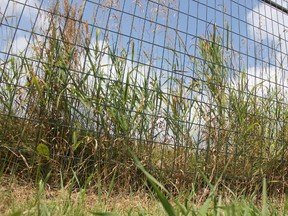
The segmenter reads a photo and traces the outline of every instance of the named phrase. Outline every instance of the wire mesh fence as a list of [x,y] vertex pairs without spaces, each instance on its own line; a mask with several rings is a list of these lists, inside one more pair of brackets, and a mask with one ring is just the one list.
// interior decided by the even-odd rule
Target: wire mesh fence
[[35,174],[33,167],[38,167],[38,174],[45,175],[50,170],[58,170],[68,174],[70,169],[75,170],[84,178],[96,172],[105,179],[119,169],[119,181],[126,180],[130,183],[137,174],[127,154],[127,145],[138,156],[143,164],[156,175],[162,176],[178,185],[185,181],[195,180],[195,173],[202,171],[213,181],[224,174],[227,179],[240,179],[249,182],[266,175],[277,182],[287,178],[287,120],[288,112],[286,95],[287,91],[287,15],[288,2],[283,0],[272,1],[224,0],[203,1],[195,0],[180,1],[174,0],[90,0],[80,1],[68,0],[49,2],[45,0],[2,0],[0,6],[0,95],[0,152],[5,171],[10,171],[19,166],[26,173]]

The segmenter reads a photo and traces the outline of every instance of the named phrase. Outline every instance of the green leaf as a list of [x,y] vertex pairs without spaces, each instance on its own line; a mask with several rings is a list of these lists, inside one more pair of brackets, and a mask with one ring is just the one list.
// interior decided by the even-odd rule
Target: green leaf
[[73,131],[73,134],[72,134],[74,149],[73,147],[74,151],[76,151],[78,147],[79,147],[82,142],[82,140],[78,140],[78,138],[77,131]]
[[38,153],[39,154],[47,159],[49,159],[50,152],[48,146],[42,143],[41,143],[37,145],[36,149]]
[[21,216],[21,211],[17,211],[17,212],[12,213],[10,216]]

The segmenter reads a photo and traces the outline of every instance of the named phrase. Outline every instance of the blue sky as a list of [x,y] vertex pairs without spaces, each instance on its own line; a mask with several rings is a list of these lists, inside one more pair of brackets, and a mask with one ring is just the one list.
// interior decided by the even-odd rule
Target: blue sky
[[[109,18],[108,25],[110,29],[111,42],[118,43],[125,47],[130,38],[126,37],[125,35],[135,37],[134,42],[137,42],[137,38],[146,41],[141,44],[147,46],[149,51],[149,43],[156,44],[160,54],[162,45],[164,47],[165,35],[167,40],[165,45],[174,48],[176,35],[174,29],[178,31],[179,35],[188,43],[193,43],[193,37],[198,36],[202,36],[216,23],[220,32],[225,30],[225,23],[228,23],[231,29],[235,34],[232,33],[234,37],[234,47],[240,47],[238,41],[238,35],[241,31],[243,36],[247,37],[246,15],[251,7],[251,10],[257,1],[246,1],[245,7],[240,4],[230,0],[184,1],[165,1],[171,9],[149,1],[140,1],[134,12],[135,7],[134,0],[122,0],[119,5],[114,5],[112,10],[100,8],[97,0],[93,0],[86,3],[84,15],[84,20],[87,19],[89,23],[93,25],[92,13],[97,13],[97,20],[96,25],[102,29],[104,35],[107,24],[108,16]],[[42,8],[47,9],[49,4],[47,0],[42,1],[34,0],[28,0],[27,6],[23,9],[23,4],[26,0],[14,0],[16,1],[3,0],[0,6],[2,15],[5,11],[7,16],[14,16],[20,20],[19,27],[30,32],[37,16],[37,8],[42,2]],[[14,34],[14,29],[1,27],[2,47],[7,45],[8,37]],[[29,32],[17,30],[16,38],[23,37],[29,37]],[[7,18],[8,24],[14,27],[19,23],[15,19]],[[38,18],[36,23],[42,25],[43,21]],[[125,10],[125,12],[122,17],[118,10]],[[118,37],[116,33],[120,31],[124,35]],[[133,21],[135,23],[131,32],[131,25]],[[163,27],[168,24],[169,28]],[[8,36],[6,31],[11,32]],[[106,1],[108,6],[110,1]],[[6,10],[7,4],[9,9]],[[7,23],[4,19],[2,22]],[[189,33],[186,36],[185,32]],[[101,3],[106,2],[102,0]],[[146,22],[143,18],[147,19]]]

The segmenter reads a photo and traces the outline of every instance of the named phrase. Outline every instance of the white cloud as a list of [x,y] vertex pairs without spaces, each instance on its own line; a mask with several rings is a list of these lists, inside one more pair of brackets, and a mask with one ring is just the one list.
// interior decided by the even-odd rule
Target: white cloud
[[[29,38],[32,33],[32,28],[35,22],[35,27],[34,32],[37,32],[40,27],[45,26],[45,23],[47,23],[47,18],[43,16],[39,16],[37,19],[38,10],[32,7],[40,8],[40,4],[39,0],[18,0],[14,1],[8,0],[2,0],[0,7],[0,20],[2,15],[4,17],[3,22],[5,25],[0,26],[2,39],[0,43],[0,49],[5,53],[14,54],[18,54],[24,51],[27,47]],[[1,54],[1,56],[4,60],[6,58],[4,54]],[[17,26],[17,30],[9,26]],[[24,29],[28,31],[28,32],[23,31],[19,29]]]
[[[33,15],[35,15],[35,10],[32,9],[32,7],[36,7],[39,8],[40,4],[40,1],[38,0],[27,0],[27,3],[26,0],[18,0],[14,1],[8,0],[1,0],[0,11],[1,15],[4,15],[4,17],[19,16],[22,12],[24,8],[24,5],[26,5],[25,8],[23,15],[25,18],[29,18]],[[31,7],[29,7],[30,5]]]
[[[287,43],[288,35],[288,25],[287,27],[288,19],[288,15],[269,5],[265,3],[258,3],[247,15],[247,22],[249,23],[248,28],[250,37],[255,40],[262,43],[262,42],[269,45],[270,53],[269,60],[273,59],[277,62],[281,62],[286,61],[285,64],[287,64],[287,59],[286,55],[288,51],[288,41]],[[278,0],[275,2],[284,7],[288,8],[288,3],[281,0]],[[270,49],[274,48],[275,50]]]
[[256,91],[257,96],[266,96],[268,92],[268,89],[272,90],[276,90],[277,89],[278,94],[281,94],[282,96],[286,93],[287,94],[287,90],[288,85],[287,74],[288,71],[282,68],[272,66],[268,67],[262,67],[264,68],[256,67],[250,67],[248,70],[248,81],[249,79],[248,86],[249,90],[250,90],[257,85],[259,85],[259,86]]
[[[258,3],[247,15],[247,20],[250,25],[249,26],[249,32],[251,36],[253,36],[255,32],[255,40],[259,41],[267,39],[271,41],[282,39],[285,39],[285,35],[287,30],[287,26],[286,25],[288,21],[288,16],[275,8],[265,3]],[[284,3],[283,1],[279,0],[277,2],[277,3],[284,6],[285,4],[288,5],[288,3]]]
[[[287,25],[288,21],[288,15],[269,5],[265,3],[261,2],[256,5],[247,15],[247,21],[249,24],[248,28],[250,37],[251,38],[261,43],[267,44],[269,47],[262,46],[264,50],[261,50],[262,53],[269,53],[269,56],[266,56],[265,59],[260,59],[268,62],[267,66],[259,67],[249,67],[247,73],[249,74],[247,78],[250,90],[256,85],[261,83],[263,86],[263,88],[259,88],[257,95],[261,95],[265,96],[267,93],[267,89],[270,88],[273,90],[282,88],[283,93],[286,93],[282,85],[288,86],[287,80],[288,76],[287,71],[282,68],[287,68],[288,62],[287,56],[288,50],[288,43],[287,39],[288,27]],[[288,2],[281,0],[274,1],[285,8],[288,8]],[[270,64],[277,64],[271,67]],[[258,49],[255,46],[254,49]]]
[[[27,49],[28,43],[28,38],[24,37],[26,36],[21,36],[17,38],[16,38],[11,45],[11,48],[10,53],[17,54],[21,53],[21,52],[25,51],[26,47]],[[8,52],[8,47],[4,50],[7,50]]]

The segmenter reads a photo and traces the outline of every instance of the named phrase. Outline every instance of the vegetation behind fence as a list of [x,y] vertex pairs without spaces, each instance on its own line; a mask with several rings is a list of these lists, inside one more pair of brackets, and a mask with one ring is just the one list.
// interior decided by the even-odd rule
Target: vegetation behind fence
[[28,0],[24,1],[6,0],[0,4],[0,27],[1,31],[0,54],[0,153],[2,172],[9,173],[17,172],[20,176],[39,179],[51,173],[50,182],[57,182],[60,176],[67,182],[76,174],[82,184],[115,182],[126,190],[142,186],[144,176],[136,169],[129,153],[129,149],[137,155],[143,165],[170,188],[182,188],[194,181],[199,188],[204,187],[203,174],[213,183],[222,176],[224,184],[232,183],[235,189],[253,191],[265,175],[272,188],[285,189],[287,175],[287,123],[288,111],[286,95],[287,91],[287,42],[285,20],[288,16],[284,10],[288,2],[282,1],[271,4],[260,1],[206,1],[130,1],[80,1],[66,0],[50,3],[46,1]]

